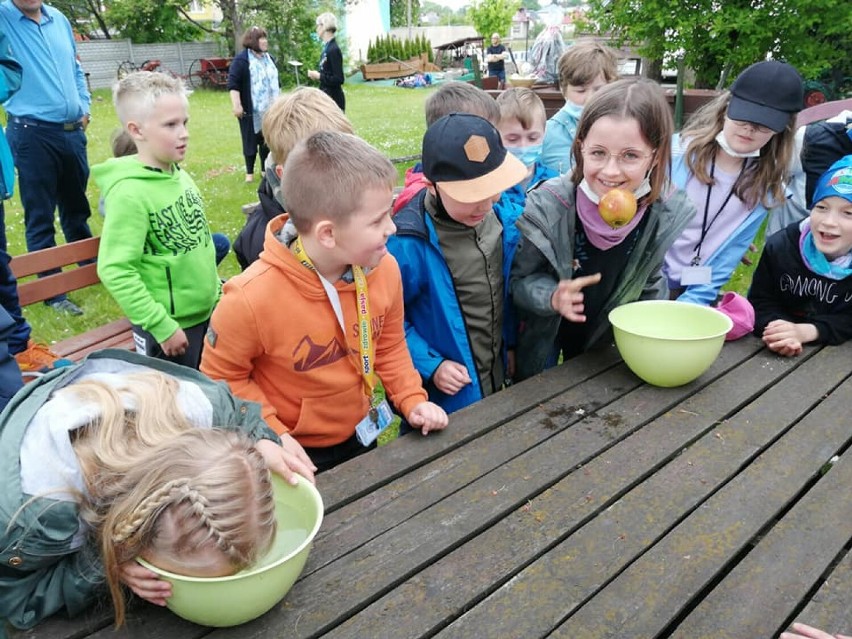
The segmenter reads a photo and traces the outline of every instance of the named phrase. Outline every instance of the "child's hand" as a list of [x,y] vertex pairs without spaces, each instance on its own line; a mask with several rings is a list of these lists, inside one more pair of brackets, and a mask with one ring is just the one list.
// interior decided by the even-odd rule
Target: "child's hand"
[[165,355],[172,357],[183,355],[186,351],[189,345],[188,340],[184,332],[181,328],[178,328],[173,335],[160,344]]
[[172,594],[171,584],[159,578],[157,574],[140,565],[134,559],[119,565],[119,579],[125,584],[139,597],[159,606],[166,606],[166,601]]
[[454,395],[465,386],[472,381],[466,367],[459,363],[448,360],[444,360],[438,367],[433,375],[432,380],[438,390],[449,395]]
[[769,349],[783,356],[796,356],[802,353],[802,344],[814,341],[819,337],[816,327],[811,324],[799,324],[783,320],[774,320],[765,327],[762,337],[763,341]]
[[427,435],[430,431],[437,430],[443,430],[448,424],[448,417],[445,411],[437,405],[431,402],[423,402],[415,406],[408,416],[408,421],[411,426],[416,429],[420,429],[423,435]]
[[292,485],[297,485],[296,473],[308,479],[311,483],[315,483],[314,474],[317,468],[299,443],[289,434],[282,434],[280,446],[271,440],[260,440],[254,445],[264,458],[269,469],[281,476]]
[[791,627],[792,632],[785,632],[780,635],[779,639],[852,639],[852,637],[845,635],[833,635],[801,623],[794,623]]
[[584,309],[582,289],[600,282],[601,273],[560,281],[551,298],[551,307],[569,321],[582,323],[586,321],[586,317],[583,313]]

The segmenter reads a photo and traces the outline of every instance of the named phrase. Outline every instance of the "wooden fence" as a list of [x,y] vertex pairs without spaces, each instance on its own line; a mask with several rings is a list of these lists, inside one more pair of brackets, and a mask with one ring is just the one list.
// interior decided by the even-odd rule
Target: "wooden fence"
[[225,56],[218,43],[212,42],[171,43],[151,44],[135,44],[126,39],[88,41],[77,43],[78,54],[84,70],[89,76],[90,87],[94,89],[111,87],[117,79],[117,68],[123,62],[129,60],[138,65],[149,59],[159,59],[163,66],[180,75],[188,74],[190,66],[195,59]]

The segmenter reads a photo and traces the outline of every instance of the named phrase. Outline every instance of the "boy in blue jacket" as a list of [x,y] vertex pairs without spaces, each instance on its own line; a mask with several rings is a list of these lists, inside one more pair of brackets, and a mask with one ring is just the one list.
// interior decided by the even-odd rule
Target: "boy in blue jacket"
[[518,234],[507,232],[507,225],[492,209],[502,192],[526,178],[527,168],[504,148],[499,132],[487,120],[470,114],[452,113],[432,123],[424,136],[422,150],[423,175],[427,185],[394,218],[398,234],[389,238],[388,249],[398,261],[403,281],[406,338],[415,366],[424,380],[429,399],[451,413],[501,389],[507,377],[504,312],[509,270]]

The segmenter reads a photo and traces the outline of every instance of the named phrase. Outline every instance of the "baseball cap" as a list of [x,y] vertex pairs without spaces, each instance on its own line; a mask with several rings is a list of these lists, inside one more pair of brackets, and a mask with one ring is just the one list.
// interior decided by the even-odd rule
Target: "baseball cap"
[[802,109],[804,96],[802,78],[793,66],[785,63],[776,61],[764,61],[749,66],[736,78],[730,89],[732,96],[726,113],[730,119],[763,125],[777,132],[783,131],[795,114]]
[[422,161],[424,177],[442,189],[450,198],[463,203],[477,202],[493,197],[518,183],[526,177],[527,169],[522,162],[506,151],[498,131],[490,122],[476,115],[461,113],[453,113],[439,119],[428,128],[424,136],[422,146]]
[[836,162],[824,173],[820,177],[815,188],[811,206],[815,206],[819,201],[833,196],[842,198],[852,202],[852,155],[847,155]]
[[754,330],[755,318],[755,311],[751,304],[746,298],[739,294],[734,292],[726,292],[716,308],[730,318],[733,323],[732,327],[726,335],[726,341],[731,341],[736,340],[750,333]]

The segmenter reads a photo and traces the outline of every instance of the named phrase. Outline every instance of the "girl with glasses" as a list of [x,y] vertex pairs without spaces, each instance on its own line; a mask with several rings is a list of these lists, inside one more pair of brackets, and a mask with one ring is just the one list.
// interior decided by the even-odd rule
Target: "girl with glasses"
[[[510,288],[520,321],[516,360],[516,379],[524,379],[557,362],[559,355],[566,359],[610,340],[608,312],[619,305],[640,299],[660,298],[666,293],[659,271],[666,251],[696,212],[684,192],[670,188],[667,178],[673,122],[662,89],[654,82],[635,78],[616,81],[600,89],[584,107],[572,148],[574,172],[548,180],[528,194],[524,212],[516,224],[522,236],[512,267]],[[607,222],[597,208],[602,197],[615,188],[632,193],[637,201],[636,214],[619,224]]]
[[730,89],[695,113],[673,144],[672,180],[676,186],[685,189],[698,212],[665,256],[664,272],[673,299],[707,305],[715,303],[721,287],[726,284],[748,249],[770,208],[783,202],[785,174],[794,150],[795,119],[803,100],[802,79],[791,65],[775,61],[764,61],[750,66],[737,77]]

